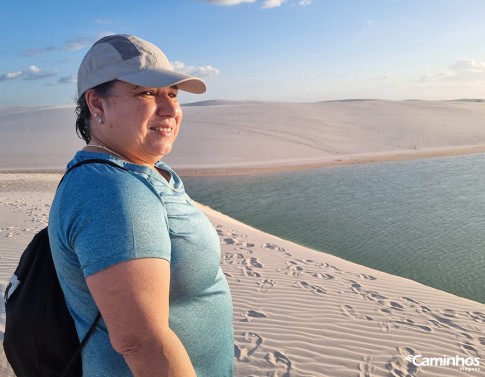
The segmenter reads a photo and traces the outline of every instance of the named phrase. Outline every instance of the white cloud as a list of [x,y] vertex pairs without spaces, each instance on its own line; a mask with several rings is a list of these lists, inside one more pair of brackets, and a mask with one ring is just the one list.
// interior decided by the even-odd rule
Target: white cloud
[[22,74],[22,71],[16,71],[14,72],[9,72],[4,74],[0,76],[0,81],[5,81],[19,78]]
[[51,46],[43,48],[31,48],[23,51],[23,56],[38,56],[57,51],[76,51],[85,48],[91,47],[92,44],[101,38],[115,33],[111,32],[103,32],[96,35],[92,35],[80,36],[66,41],[62,43],[58,46]]
[[484,72],[485,70],[485,62],[479,62],[472,60],[461,60],[450,66],[451,70],[455,72]]
[[68,84],[77,83],[77,75],[68,75],[70,76],[66,76],[59,78],[58,82],[61,83],[66,83]]
[[199,77],[203,77],[216,76],[220,73],[219,69],[215,68],[210,65],[198,66],[187,66],[182,62],[176,61],[171,63],[175,71]]
[[34,65],[30,65],[27,69],[19,71],[8,72],[0,76],[0,81],[7,81],[16,79],[25,80],[36,80],[55,76],[58,72],[49,71],[45,71]]
[[26,56],[38,56],[43,55],[56,50],[56,48],[54,47],[47,47],[45,48],[34,48],[28,49],[23,51],[23,55]]
[[60,46],[60,50],[75,51],[89,46],[89,48],[94,41],[94,37],[88,37],[82,36],[74,39],[69,40],[65,42]]
[[57,75],[57,72],[47,71],[42,70],[38,67],[34,65],[32,65],[22,72],[22,74],[20,78],[23,80],[36,80],[54,76]]
[[312,1],[313,0],[302,0],[298,2],[298,5],[301,6],[307,6],[311,5]]
[[261,8],[263,9],[267,9],[279,7],[287,0],[265,0],[262,5]]
[[203,0],[203,1],[208,3],[217,5],[230,6],[237,5],[243,3],[252,3],[256,1],[254,0]]
[[40,73],[41,71],[42,70],[38,67],[34,65],[30,66],[29,65],[29,69],[28,67],[27,72],[31,75],[36,75]]
[[470,60],[463,59],[463,60],[458,61],[450,66],[444,71],[437,73],[423,75],[421,79],[422,82],[437,81],[457,81],[466,82],[481,81],[485,81],[485,62]]

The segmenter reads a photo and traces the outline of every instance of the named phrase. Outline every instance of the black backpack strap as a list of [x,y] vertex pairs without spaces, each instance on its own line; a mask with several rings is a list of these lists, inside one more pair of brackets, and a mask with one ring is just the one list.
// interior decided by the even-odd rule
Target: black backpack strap
[[90,164],[98,163],[101,164],[109,165],[116,168],[127,171],[127,169],[122,166],[117,164],[114,162],[110,160],[104,159],[86,159],[88,160],[83,160],[75,164],[68,169],[67,170],[59,183],[58,188],[68,173],[77,168],[83,165]]
[[94,331],[101,317],[101,313],[99,311],[94,321],[85,335],[79,345],[75,352],[72,356],[60,377],[64,377],[68,376],[69,372],[76,362],[83,348]]

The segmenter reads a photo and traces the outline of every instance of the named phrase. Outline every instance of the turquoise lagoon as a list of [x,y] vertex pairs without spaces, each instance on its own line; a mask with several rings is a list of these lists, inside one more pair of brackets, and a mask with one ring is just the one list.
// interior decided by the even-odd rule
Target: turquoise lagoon
[[192,198],[232,217],[262,230],[311,248],[338,256],[347,260],[396,275],[402,276],[445,291],[480,302],[485,303],[485,154],[454,157],[345,166],[266,175],[215,177],[184,177],[186,189]]

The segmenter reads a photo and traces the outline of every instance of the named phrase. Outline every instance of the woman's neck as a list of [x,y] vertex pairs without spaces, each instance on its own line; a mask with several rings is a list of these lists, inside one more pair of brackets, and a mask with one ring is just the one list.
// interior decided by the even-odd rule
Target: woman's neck
[[103,153],[110,154],[119,158],[125,161],[148,167],[156,171],[164,177],[168,181],[170,181],[171,175],[166,171],[162,169],[158,169],[154,164],[152,165],[147,163],[143,163],[139,164],[140,163],[135,162],[121,154],[102,144],[94,141],[92,141],[84,147],[83,150],[87,150],[91,148],[99,150]]

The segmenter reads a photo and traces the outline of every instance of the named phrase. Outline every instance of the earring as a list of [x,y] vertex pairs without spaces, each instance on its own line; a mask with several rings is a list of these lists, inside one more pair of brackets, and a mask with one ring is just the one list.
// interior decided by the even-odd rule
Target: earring
[[100,118],[97,118],[97,120],[100,125],[104,123],[103,122],[102,117],[98,117]]

